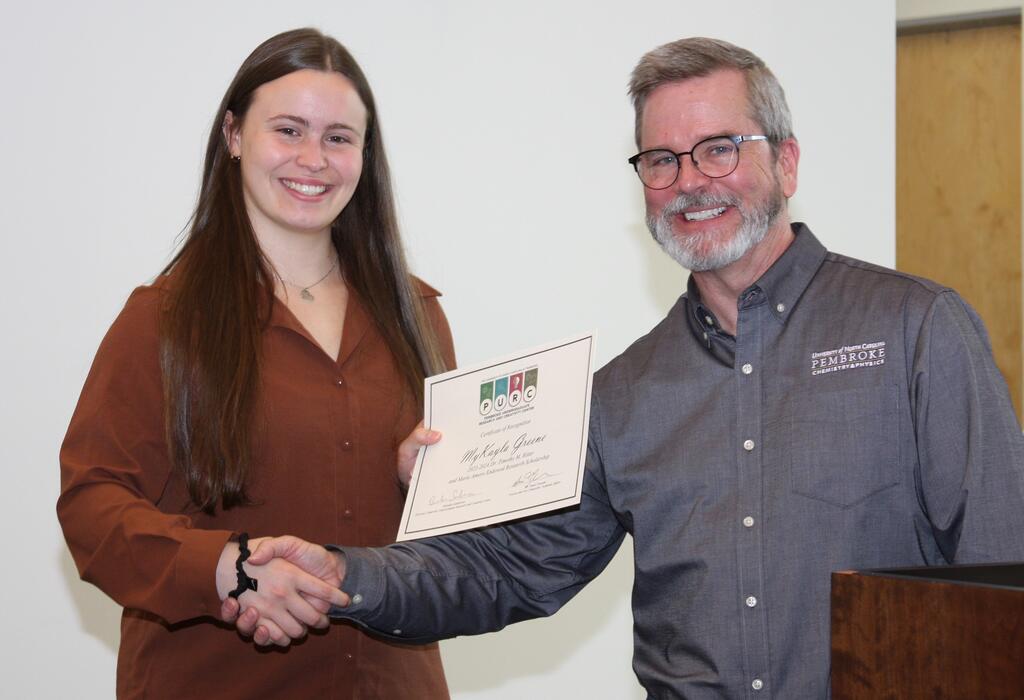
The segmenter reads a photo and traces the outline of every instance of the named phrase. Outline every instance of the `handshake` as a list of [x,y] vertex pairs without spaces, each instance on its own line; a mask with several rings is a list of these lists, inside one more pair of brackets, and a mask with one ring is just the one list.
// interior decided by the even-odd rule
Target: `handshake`
[[[271,644],[286,646],[305,635],[309,627],[325,629],[328,625],[327,613],[332,606],[344,607],[349,604],[349,597],[339,589],[345,575],[345,562],[342,554],[292,536],[255,538],[248,543],[252,553],[245,562],[246,573],[259,582],[258,590],[247,590],[236,599],[227,594],[235,588],[238,545],[231,542],[225,547],[217,567],[217,592],[222,601],[221,618],[224,622],[233,623],[241,634],[253,637],[256,644],[263,646]],[[398,446],[398,477],[403,486],[408,486],[417,455],[422,446],[434,444],[442,438],[439,432],[425,429],[422,423]]]
[[244,563],[246,573],[258,582],[257,589],[244,591],[237,599],[228,595],[236,583],[235,563],[238,557],[239,544],[230,542],[224,549],[217,567],[217,592],[222,601],[220,616],[224,622],[234,622],[240,634],[253,637],[255,643],[262,646],[272,644],[286,646],[305,635],[309,627],[325,629],[328,625],[327,613],[332,606],[343,607],[349,605],[349,597],[339,589],[345,573],[344,559],[341,554],[292,536],[255,538],[249,542],[252,553]]

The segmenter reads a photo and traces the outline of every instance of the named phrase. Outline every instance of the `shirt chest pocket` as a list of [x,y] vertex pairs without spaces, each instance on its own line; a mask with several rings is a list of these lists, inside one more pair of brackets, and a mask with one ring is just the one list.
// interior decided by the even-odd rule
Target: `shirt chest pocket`
[[806,396],[789,422],[790,485],[794,493],[844,508],[853,506],[900,483],[898,428],[897,391],[895,386],[850,389]]

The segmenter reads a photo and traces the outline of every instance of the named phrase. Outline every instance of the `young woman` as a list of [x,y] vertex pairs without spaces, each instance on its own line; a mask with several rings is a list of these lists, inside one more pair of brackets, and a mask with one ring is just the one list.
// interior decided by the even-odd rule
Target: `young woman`
[[[450,334],[434,290],[409,275],[403,259],[378,117],[370,88],[357,63],[338,42],[310,28],[283,33],[264,42],[242,64],[219,107],[207,146],[200,196],[186,243],[154,284],[136,289],[101,344],[61,450],[62,488],[57,511],[80,574],[124,606],[117,678],[117,697],[448,697],[437,647],[403,647],[371,638],[348,624],[327,625],[326,607],[345,601],[328,571],[322,580],[278,559],[261,566],[244,565],[246,545],[253,550],[262,537],[287,532],[312,541],[380,545],[393,540],[404,499],[396,471],[396,447],[417,422],[424,376],[454,365]],[[237,596],[242,609],[254,606],[279,647],[269,652],[257,649],[216,618],[227,595]],[[288,638],[308,627],[320,628],[286,649]]]

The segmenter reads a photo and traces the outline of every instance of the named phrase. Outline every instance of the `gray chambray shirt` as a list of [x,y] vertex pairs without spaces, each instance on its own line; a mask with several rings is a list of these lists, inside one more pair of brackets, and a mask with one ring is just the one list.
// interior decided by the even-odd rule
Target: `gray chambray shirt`
[[551,516],[379,549],[344,549],[349,569],[342,588],[356,597],[351,607],[333,612],[398,640],[419,641],[499,629],[510,622],[552,613],[604,568],[628,531],[634,538],[635,673],[653,698],[821,698],[829,695],[829,573],[835,570],[1024,559],[1024,442],[980,319],[953,291],[924,280],[827,252],[806,227],[796,223],[794,244],[740,299],[736,338],[720,333],[713,315],[699,303],[693,284],[661,323],[595,375],[587,469],[581,506]]

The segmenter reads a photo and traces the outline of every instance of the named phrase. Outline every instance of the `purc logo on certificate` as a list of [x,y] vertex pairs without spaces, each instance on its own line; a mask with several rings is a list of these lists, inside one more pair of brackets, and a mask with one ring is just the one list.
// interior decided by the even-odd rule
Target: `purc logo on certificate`
[[495,412],[501,412],[508,408],[515,408],[524,402],[529,403],[533,401],[537,393],[538,369],[534,368],[489,380],[480,384],[479,407],[480,414],[485,416]]

